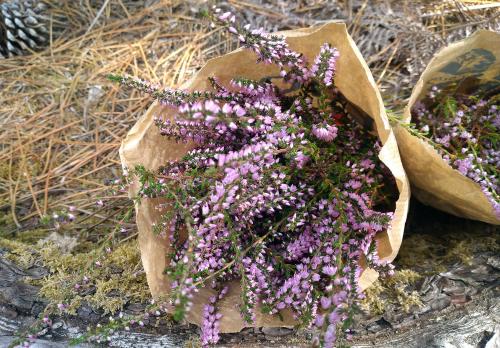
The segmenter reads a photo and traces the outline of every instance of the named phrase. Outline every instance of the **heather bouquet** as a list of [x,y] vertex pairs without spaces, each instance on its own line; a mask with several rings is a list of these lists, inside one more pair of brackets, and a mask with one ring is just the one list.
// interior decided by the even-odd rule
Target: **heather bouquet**
[[399,248],[408,202],[408,187],[395,142],[372,78],[343,25],[331,24],[318,28],[275,35],[237,23],[233,14],[216,9],[211,20],[237,37],[244,49],[210,61],[182,90],[164,89],[133,77],[112,75],[113,80],[151,95],[158,101],[130,132],[121,149],[122,160],[131,183],[131,193],[137,200],[139,239],[143,261],[153,295],[168,294],[174,320],[186,319],[200,325],[202,345],[217,343],[220,332],[235,332],[246,326],[300,326],[317,328],[316,344],[331,348],[338,339],[348,338],[350,325],[359,299],[363,297],[362,288],[368,286],[377,274],[392,274],[391,262]]
[[478,94],[466,95],[457,92],[453,94],[444,92],[434,86],[425,99],[416,103],[412,110],[412,116],[414,123],[412,129],[415,134],[423,137],[436,148],[443,158],[453,168],[480,185],[482,191],[490,202],[496,215],[500,217],[500,197],[499,174],[500,152],[500,94],[491,95],[480,90]]
[[463,41],[453,44],[439,52],[429,64],[415,87],[403,117],[405,124],[395,127],[404,165],[413,186],[412,192],[422,202],[456,215],[495,224],[500,224],[499,169],[500,157],[499,138],[500,116],[499,110],[500,104],[498,84],[500,49],[498,45],[500,34],[488,31],[480,31]]

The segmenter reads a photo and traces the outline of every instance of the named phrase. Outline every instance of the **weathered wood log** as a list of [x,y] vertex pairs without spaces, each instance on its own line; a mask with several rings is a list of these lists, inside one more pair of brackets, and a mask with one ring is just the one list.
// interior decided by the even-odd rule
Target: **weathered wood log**
[[[413,211],[414,217],[408,222],[409,236],[414,232],[444,235],[445,231],[475,233],[476,243],[480,243],[482,237],[493,237],[488,243],[496,244],[488,248],[478,248],[463,261],[451,261],[444,266],[445,271],[440,273],[429,269],[433,262],[419,263],[413,268],[424,275],[409,291],[416,291],[423,304],[420,308],[412,308],[408,314],[400,306],[392,304],[387,306],[382,314],[377,315],[363,314],[358,316],[358,323],[354,328],[353,347],[406,348],[441,348],[498,347],[500,314],[500,257],[498,253],[498,231],[488,225],[459,219],[417,205],[417,209]],[[39,279],[46,274],[46,270],[37,266],[23,269],[5,258],[0,249],[0,347],[7,346],[14,338],[17,331],[31,325],[46,303],[37,296],[38,288],[23,282],[27,278]],[[198,336],[198,329],[192,326],[162,325],[156,328],[117,332],[113,334],[110,345],[117,347],[182,347],[184,343]],[[223,335],[220,347],[307,347],[311,333],[306,331],[297,332],[277,329],[249,329],[237,334]],[[38,340],[34,347],[65,347],[71,338],[81,335],[88,325],[92,326],[105,319],[99,311],[84,303],[78,310],[76,316],[62,318]],[[144,312],[145,304],[127,304],[125,312],[136,315]],[[80,345],[80,347],[93,347],[93,345]]]

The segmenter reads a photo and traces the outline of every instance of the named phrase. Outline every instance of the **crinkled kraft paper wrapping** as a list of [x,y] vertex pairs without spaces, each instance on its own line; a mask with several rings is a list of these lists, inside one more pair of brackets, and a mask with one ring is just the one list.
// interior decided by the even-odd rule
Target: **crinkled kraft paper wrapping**
[[[412,193],[423,203],[457,216],[486,222],[500,225],[500,221],[487,197],[483,193],[479,185],[448,165],[430,144],[412,135],[402,126],[396,126],[394,130],[405,169],[412,185]],[[424,71],[412,92],[409,103],[404,111],[403,122],[411,122],[411,109],[415,103],[426,95],[433,86],[446,90],[453,85],[462,84],[473,84],[484,90],[500,87],[500,34],[491,31],[481,30],[468,38],[459,42],[452,44],[438,52]]]
[[[340,52],[335,80],[336,85],[349,101],[371,117],[374,121],[379,137],[384,145],[379,156],[395,177],[400,194],[391,227],[388,231],[378,235],[378,247],[380,258],[393,261],[400,247],[409,203],[409,184],[401,162],[395,138],[389,124],[380,95],[369,69],[348,33],[344,24],[330,23],[320,27],[283,32],[292,48],[302,53],[311,62],[319,51],[321,45],[327,42],[336,47]],[[161,136],[153,121],[154,115],[160,114],[170,116],[169,111],[155,103],[129,132],[120,149],[121,160],[124,167],[133,168],[140,163],[152,171],[170,160],[177,160],[190,149],[191,144],[180,144]],[[157,199],[144,199],[136,207],[141,255],[149,286],[153,296],[158,297],[168,294],[171,284],[163,272],[168,263],[167,254],[170,246],[167,238],[161,238],[153,233],[152,225],[160,219],[161,213],[156,207],[161,201]],[[220,82],[227,86],[231,78],[242,77],[257,79],[267,76],[278,76],[279,70],[273,65],[257,64],[255,53],[241,49],[218,58],[210,60],[192,79],[182,87],[188,90],[209,90],[208,77],[217,77]],[[251,326],[243,320],[240,314],[240,290],[239,281],[230,282],[228,295],[218,304],[222,317],[220,323],[221,332],[237,332],[248,326],[263,327],[280,327],[293,326],[295,322],[290,312],[285,310],[281,312],[283,320],[276,316],[266,315],[257,310],[255,323]],[[192,309],[187,315],[187,321],[200,325],[203,306],[214,293],[211,289],[203,288],[194,296]],[[366,288],[376,280],[378,275],[374,270],[366,269],[361,278],[361,287]],[[137,191],[137,185],[132,185],[130,195],[134,196]]]

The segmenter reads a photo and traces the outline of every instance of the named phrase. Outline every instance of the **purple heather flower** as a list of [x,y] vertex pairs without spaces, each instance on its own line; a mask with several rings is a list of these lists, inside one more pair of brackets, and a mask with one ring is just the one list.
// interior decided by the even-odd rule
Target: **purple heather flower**
[[329,276],[333,276],[337,272],[337,268],[333,266],[324,266],[322,270],[323,273]]
[[299,169],[304,167],[305,164],[309,161],[309,157],[305,155],[300,151],[296,154],[298,155],[295,157],[296,164]]
[[333,348],[336,338],[336,326],[331,324],[327,327],[326,332],[324,338],[324,347],[327,348]]
[[339,314],[336,310],[334,310],[328,315],[328,319],[329,323],[334,325],[338,323],[339,322],[341,318]]
[[325,310],[329,308],[331,304],[331,299],[327,297],[322,296],[320,300],[322,309],[324,309]]
[[323,326],[324,322],[324,315],[318,314],[316,317],[315,321],[315,325],[320,328]]
[[316,136],[317,138],[326,142],[330,142],[334,140],[336,138],[338,129],[334,126],[331,126],[327,124],[323,124],[319,125],[313,125],[312,130],[312,134]]

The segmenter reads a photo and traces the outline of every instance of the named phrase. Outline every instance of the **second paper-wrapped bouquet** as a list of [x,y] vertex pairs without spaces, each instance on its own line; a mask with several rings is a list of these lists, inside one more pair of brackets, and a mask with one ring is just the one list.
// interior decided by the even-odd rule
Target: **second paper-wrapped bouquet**
[[500,159],[500,61],[500,34],[492,31],[480,30],[470,37],[447,46],[437,53],[422,74],[413,91],[402,118],[403,122],[395,127],[395,132],[405,168],[412,185],[412,192],[423,203],[461,217],[483,221],[492,224],[500,225],[500,190],[499,181]]

